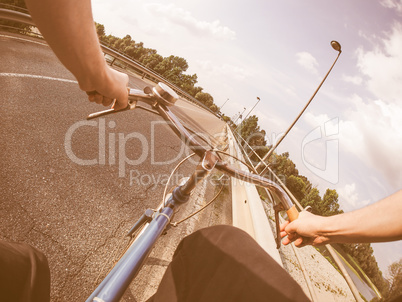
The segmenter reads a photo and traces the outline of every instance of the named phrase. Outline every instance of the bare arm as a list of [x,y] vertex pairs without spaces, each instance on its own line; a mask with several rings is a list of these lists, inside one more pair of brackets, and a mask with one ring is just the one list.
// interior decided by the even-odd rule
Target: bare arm
[[124,108],[127,104],[127,89],[128,77],[124,74],[116,71],[108,67],[106,63],[100,47],[93,20],[90,0],[25,0],[33,19],[50,46],[60,60],[73,74],[77,78],[80,88],[85,91],[97,91],[97,94],[89,97],[90,101],[94,101],[108,105],[112,104],[113,99],[118,99],[114,109]]
[[402,239],[402,221],[401,217],[402,209],[402,189],[392,195],[376,203],[361,209],[355,211],[328,217],[317,216],[307,212],[300,213],[299,218],[291,223],[287,222],[281,226],[281,237],[287,236],[282,242],[286,245],[294,240],[296,246],[303,246],[308,244],[319,245],[336,242],[349,243],[378,242],[393,241]]

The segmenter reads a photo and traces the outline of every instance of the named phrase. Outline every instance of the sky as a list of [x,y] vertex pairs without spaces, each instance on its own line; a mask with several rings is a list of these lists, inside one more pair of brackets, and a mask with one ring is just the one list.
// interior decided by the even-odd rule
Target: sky
[[[364,0],[290,1],[252,0],[244,1],[212,0],[174,1],[121,0],[117,3],[110,0],[92,0],[94,20],[105,25],[106,33],[121,37],[128,34],[137,42],[143,42],[145,47],[156,49],[163,56],[175,55],[185,58],[189,65],[188,74],[197,74],[199,86],[212,95],[216,103],[226,115],[234,117],[246,109],[243,118],[257,102],[258,96],[261,100],[251,113],[258,116],[261,128],[266,130],[268,143],[274,144],[308,101],[339,53],[330,46],[332,39],[342,44],[342,53],[332,72],[311,104],[292,130],[277,149],[279,153],[288,151],[300,174],[307,176],[323,195],[327,188],[338,190],[340,207],[345,211],[351,211],[371,204],[401,189],[402,175],[402,91],[402,0]],[[402,241],[391,243],[377,243],[372,245],[381,270],[386,273],[388,265],[402,257]]]

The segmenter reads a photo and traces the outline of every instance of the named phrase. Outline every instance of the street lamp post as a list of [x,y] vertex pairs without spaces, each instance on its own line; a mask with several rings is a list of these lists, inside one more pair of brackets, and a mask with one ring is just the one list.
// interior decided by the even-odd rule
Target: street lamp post
[[243,121],[247,119],[247,118],[250,114],[260,101],[260,99],[261,98],[257,97],[257,102],[256,103],[252,108],[244,119]]
[[229,97],[223,104],[220,108],[220,111],[222,109],[225,104],[226,104],[229,99]]
[[[242,113],[240,114],[239,115],[234,122],[235,125],[237,121],[241,116],[242,118],[242,114],[245,112],[246,108],[244,106],[244,109]],[[236,128],[237,130],[237,127]]]
[[237,126],[235,130],[239,127],[241,126],[241,125],[247,118],[250,114],[260,101],[260,99],[261,98],[257,97],[257,101],[256,103],[248,113],[244,119],[242,121],[242,123],[241,123]]
[[[262,159],[255,168],[256,170],[260,167],[261,167],[263,162],[267,160],[282,141],[293,127],[307,108],[312,101],[324,82],[333,68],[339,57],[342,51],[341,49],[341,45],[336,41],[331,41],[331,45],[334,50],[338,51],[338,54],[335,60],[329,70],[325,76],[322,80],[318,87],[315,91],[310,99],[290,126],[289,127],[284,134]],[[266,170],[266,166],[260,173],[261,174]]]

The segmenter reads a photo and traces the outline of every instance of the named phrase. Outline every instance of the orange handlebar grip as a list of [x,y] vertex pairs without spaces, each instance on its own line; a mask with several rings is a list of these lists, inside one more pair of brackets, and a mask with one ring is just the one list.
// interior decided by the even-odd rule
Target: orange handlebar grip
[[286,211],[287,214],[289,218],[289,221],[293,221],[297,219],[299,215],[299,214],[298,210],[297,210],[295,205],[293,205],[290,209]]

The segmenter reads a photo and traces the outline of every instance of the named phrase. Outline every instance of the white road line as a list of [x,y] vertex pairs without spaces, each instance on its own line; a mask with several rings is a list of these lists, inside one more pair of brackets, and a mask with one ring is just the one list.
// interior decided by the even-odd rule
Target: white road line
[[24,78],[33,78],[40,79],[57,81],[64,82],[73,83],[78,84],[78,82],[74,80],[65,79],[59,78],[50,77],[46,76],[35,75],[27,74],[9,73],[0,73],[0,77],[5,77]]
[[0,37],[4,37],[14,39],[23,41],[28,42],[35,43],[33,44],[38,44],[43,46],[47,46],[48,48],[48,45],[44,43],[39,43],[41,42],[34,41],[27,39],[11,36],[5,35],[0,34]]

